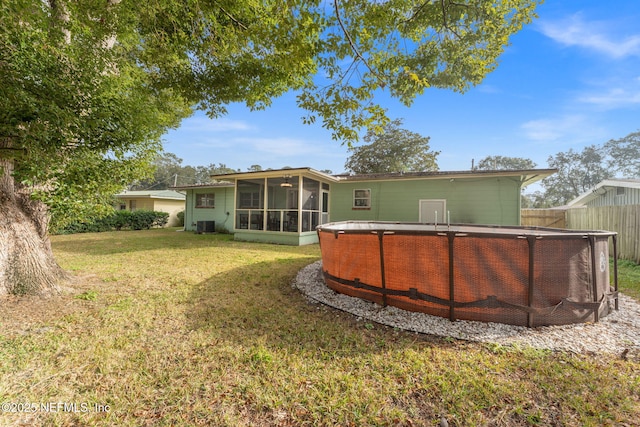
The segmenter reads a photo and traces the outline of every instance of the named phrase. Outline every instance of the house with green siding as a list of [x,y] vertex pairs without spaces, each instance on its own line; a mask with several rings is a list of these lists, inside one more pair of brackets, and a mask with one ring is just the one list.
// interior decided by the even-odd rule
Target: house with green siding
[[211,177],[217,183],[175,188],[186,192],[185,219],[185,230],[207,232],[221,229],[234,233],[235,240],[256,241],[295,245],[317,243],[316,226],[329,222],[352,220],[430,223],[461,223],[503,225],[520,225],[520,197],[522,188],[555,173],[554,169],[484,171],[418,172],[361,175],[330,175],[308,167],[217,175]]

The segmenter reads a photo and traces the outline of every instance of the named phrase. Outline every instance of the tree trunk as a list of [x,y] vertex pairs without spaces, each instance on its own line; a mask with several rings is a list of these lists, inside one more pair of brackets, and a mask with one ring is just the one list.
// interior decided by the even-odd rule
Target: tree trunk
[[41,295],[46,296],[59,293],[61,282],[67,278],[66,274],[56,262],[51,248],[47,229],[48,219],[46,207],[41,202],[30,200],[28,192],[16,191],[14,180],[12,176],[13,160],[0,157],[0,295],[9,294],[16,294]]

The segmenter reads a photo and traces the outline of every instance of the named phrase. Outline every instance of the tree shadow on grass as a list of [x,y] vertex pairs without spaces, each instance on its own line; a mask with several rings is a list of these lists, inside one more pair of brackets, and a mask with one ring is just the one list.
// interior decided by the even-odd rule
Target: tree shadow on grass
[[302,351],[314,353],[331,352],[337,354],[351,354],[366,353],[376,350],[383,351],[391,346],[414,345],[417,341],[442,345],[450,345],[450,341],[427,335],[419,335],[360,320],[354,315],[319,304],[309,302],[298,289],[291,285],[297,272],[315,259],[283,259],[272,262],[264,262],[226,272],[210,278],[193,287],[187,312],[189,330],[208,330],[213,335],[248,346],[259,342],[275,349],[284,349],[288,351]]
[[249,249],[266,249],[270,248],[279,252],[288,253],[298,253],[297,247],[250,242],[235,241],[233,234],[199,234],[191,232],[172,229],[150,229],[152,230],[126,231],[120,231],[50,236],[55,251],[96,255],[106,255],[124,253],[170,249],[175,250],[191,250],[195,248],[241,247],[245,245]]
[[[273,418],[272,425],[320,424],[325,425],[350,424],[370,424],[376,411],[390,411],[385,416],[390,423],[395,410],[427,424],[446,410],[443,402],[424,400],[423,389],[419,381],[405,393],[403,384],[406,378],[420,378],[434,370],[425,366],[432,363],[447,366],[458,356],[454,348],[464,348],[466,343],[406,332],[360,320],[351,314],[308,301],[292,283],[296,273],[316,259],[277,259],[236,269],[210,277],[192,288],[186,309],[187,328],[211,346],[208,355],[216,365],[218,374],[209,377],[230,390],[226,394],[235,396],[234,403]],[[432,359],[432,354],[442,352],[449,361]]]

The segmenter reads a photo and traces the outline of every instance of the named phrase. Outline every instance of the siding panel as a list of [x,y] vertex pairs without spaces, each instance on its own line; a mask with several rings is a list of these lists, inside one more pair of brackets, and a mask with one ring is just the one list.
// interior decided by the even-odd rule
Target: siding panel
[[[221,187],[223,188],[195,189],[187,189],[187,203],[185,209],[185,230],[192,231],[196,231],[196,225],[198,221],[215,221],[217,227],[223,227],[230,231],[233,231],[233,218],[231,214],[233,213],[233,187]],[[203,194],[206,193],[215,193],[215,208],[195,208],[196,194]],[[230,215],[225,214],[230,211]]]
[[[617,188],[607,188],[606,192],[585,204],[589,207],[610,206],[637,205],[640,205],[640,189],[630,188],[624,188],[624,194],[617,194]],[[603,191],[601,189],[597,191]]]
[[[520,225],[520,183],[516,180],[505,178],[481,179],[481,178],[472,179],[410,180],[345,182],[332,186],[331,199],[331,221],[356,220],[369,220],[415,222],[419,222],[419,199],[446,199],[451,223],[467,223],[509,225]],[[353,208],[353,189],[371,189],[371,208],[366,210]]]

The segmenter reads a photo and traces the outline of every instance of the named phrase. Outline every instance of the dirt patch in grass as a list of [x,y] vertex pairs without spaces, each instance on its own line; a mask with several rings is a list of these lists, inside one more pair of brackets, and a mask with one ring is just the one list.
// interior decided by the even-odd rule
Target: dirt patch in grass
[[104,288],[105,284],[100,278],[92,274],[74,275],[62,287],[62,293],[48,297],[30,296],[20,296],[6,295],[0,298],[0,323],[2,327],[2,333],[6,337],[29,333],[42,333],[51,329],[50,323],[73,314],[80,315],[96,310],[100,305],[91,299],[93,290]]

